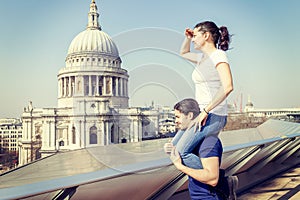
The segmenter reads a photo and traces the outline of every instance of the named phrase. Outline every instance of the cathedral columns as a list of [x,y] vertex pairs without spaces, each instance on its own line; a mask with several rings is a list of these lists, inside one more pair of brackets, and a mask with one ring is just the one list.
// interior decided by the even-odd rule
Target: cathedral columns
[[139,119],[136,120],[135,119],[133,125],[134,123],[134,129],[133,138],[134,142],[138,142],[139,140],[140,126],[139,127],[140,123],[139,125]]
[[88,76],[89,80],[89,93],[88,91],[89,96],[92,96],[92,79],[91,75]]
[[103,76],[103,95],[106,95],[107,91],[106,93],[106,76]]
[[122,79],[122,96],[126,96],[126,86],[125,79]]
[[85,90],[84,85],[84,80],[83,76],[79,76],[81,77],[81,87],[82,91],[81,94],[84,95],[84,88]]
[[119,92],[119,96],[122,96],[122,78],[118,78],[118,84],[119,82],[118,88]]
[[96,76],[96,96],[99,96],[99,80],[100,76]]
[[103,76],[103,80],[104,86],[103,84],[104,92],[103,94],[106,95],[112,95],[112,77],[108,76]]
[[72,91],[71,82],[71,77],[68,77],[68,91],[69,89],[68,94],[69,97],[72,96],[71,89]]
[[142,128],[141,119],[140,121],[139,116],[137,116],[137,118],[132,120],[130,124],[130,128],[129,132],[128,139],[130,142],[137,142],[141,140],[142,138]]
[[125,78],[125,95],[127,98],[128,94],[128,82]]
[[113,93],[112,88],[113,90],[112,83],[112,77],[108,77],[109,79],[109,94],[107,95],[112,95],[112,91]]
[[119,96],[119,92],[118,88],[119,84],[117,76],[115,79],[115,89],[116,93],[115,91],[115,96]]
[[58,96],[59,98],[64,97],[71,97],[75,95],[77,93],[78,89],[77,89],[79,86],[75,84],[77,81],[78,77],[72,76],[68,77],[64,77],[59,79],[58,84]]
[[119,93],[120,91],[120,96],[123,96],[123,80],[121,77],[119,82],[120,86],[120,90]]
[[84,75],[78,75],[65,77],[60,78],[58,82],[58,97],[60,98],[78,96],[84,95],[87,96],[102,96],[102,95],[106,96],[127,97],[128,95],[128,86],[127,88],[128,81],[127,79],[115,76],[110,76],[88,75],[82,76]]
[[[90,96],[102,96],[100,95],[109,96],[128,96],[127,85],[127,80],[121,77],[109,76],[88,75],[85,79],[83,75],[77,75],[75,76],[63,77],[58,80],[58,97],[60,98],[65,97],[69,97],[85,95]],[[88,91],[84,90],[88,87]]]
[[78,92],[78,76],[74,76],[74,92],[73,96],[77,96],[76,95]]
[[66,94],[66,78],[63,78],[63,95],[65,98]]
[[74,80],[74,76],[69,77],[71,78],[71,83],[70,81],[71,86],[70,84],[71,90],[70,95],[71,97],[74,96],[75,87],[74,83],[75,84]]
[[58,97],[61,97],[62,95],[62,79],[59,79],[58,82]]
[[[44,133],[43,131],[42,140],[42,146],[46,148],[50,146],[51,140],[50,141],[51,132],[49,131],[48,133]],[[44,122],[42,126],[43,126],[43,130],[49,130],[51,129],[47,129],[47,122]]]
[[104,133],[104,145],[108,145],[109,143],[108,136],[109,138],[108,134],[109,136],[109,123],[110,122],[106,121],[104,123],[105,128]]
[[55,146],[56,135],[55,120],[54,118],[53,121],[49,121],[48,123],[49,123],[48,127],[49,125],[49,132],[48,132],[50,139],[49,144],[50,148],[51,146]]
[[124,78],[122,82],[123,86],[123,96],[126,96],[126,80]]

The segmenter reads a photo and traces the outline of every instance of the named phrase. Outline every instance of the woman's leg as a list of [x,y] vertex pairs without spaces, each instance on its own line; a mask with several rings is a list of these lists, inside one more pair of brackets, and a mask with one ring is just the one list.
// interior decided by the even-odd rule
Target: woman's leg
[[182,136],[185,131],[183,130],[178,130],[174,137],[173,137],[172,141],[171,141],[174,146],[176,146],[176,145]]
[[192,168],[199,169],[203,168],[200,159],[197,155],[198,155],[198,149],[196,149],[197,154],[194,154],[195,148],[198,147],[199,143],[208,135],[218,135],[219,133],[224,127],[226,123],[226,116],[220,116],[213,114],[209,114],[208,118],[206,122],[205,126],[202,127],[200,131],[195,132],[193,127],[183,133],[180,139],[177,143],[176,148],[179,152],[185,165]]

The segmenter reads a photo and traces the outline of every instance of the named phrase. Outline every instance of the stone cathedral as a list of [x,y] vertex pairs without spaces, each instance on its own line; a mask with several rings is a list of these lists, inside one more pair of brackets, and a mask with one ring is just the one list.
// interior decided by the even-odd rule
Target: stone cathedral
[[58,103],[57,108],[34,108],[31,101],[22,114],[23,132],[22,139],[19,144],[19,164],[23,165],[32,161],[38,158],[47,156],[59,151],[64,151],[96,146],[97,145],[106,145],[125,142],[136,142],[148,137],[152,137],[157,134],[158,126],[158,112],[150,109],[134,108],[128,108],[128,84],[129,76],[126,70],[121,67],[122,62],[118,52],[118,48],[110,36],[102,30],[98,20],[99,16],[96,3],[92,0],[88,16],[88,24],[85,30],[78,34],[72,41],[69,47],[65,62],[65,67],[58,72]]

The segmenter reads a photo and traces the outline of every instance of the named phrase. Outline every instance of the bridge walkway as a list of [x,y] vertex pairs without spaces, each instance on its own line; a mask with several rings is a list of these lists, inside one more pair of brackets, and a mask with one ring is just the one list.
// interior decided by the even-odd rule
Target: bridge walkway
[[[79,199],[100,199],[111,200],[122,198],[133,200],[147,199],[152,200],[164,200],[186,199],[179,196],[188,195],[187,188],[187,177],[176,169],[172,164],[169,158],[163,151],[162,147],[167,140],[163,139],[136,143],[102,146],[58,153],[0,175],[0,199]],[[224,149],[221,167],[226,170],[226,175],[236,175],[239,179],[239,185],[237,191],[239,199],[291,199],[299,197],[300,133],[300,124],[275,120],[270,120],[256,128],[222,132],[220,136]]]
[[294,168],[257,186],[253,188],[246,191],[245,193],[238,196],[238,200],[254,200],[252,199],[259,200],[288,200],[286,199],[293,200],[299,200],[300,198],[300,164]]

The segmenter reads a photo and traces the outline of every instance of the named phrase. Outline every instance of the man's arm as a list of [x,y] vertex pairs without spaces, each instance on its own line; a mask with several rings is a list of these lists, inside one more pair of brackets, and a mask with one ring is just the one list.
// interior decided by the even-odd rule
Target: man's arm
[[170,157],[173,163],[176,167],[179,170],[186,174],[203,183],[213,186],[213,187],[217,185],[219,176],[219,158],[215,157],[201,158],[202,166],[203,164],[203,169],[196,169],[190,168],[182,164],[182,161],[176,148],[174,147],[172,150]]

